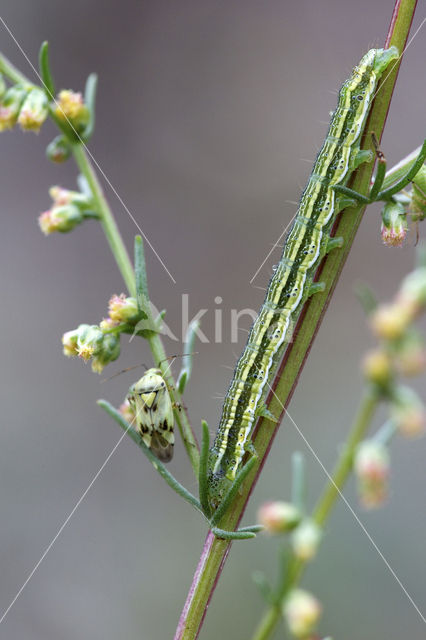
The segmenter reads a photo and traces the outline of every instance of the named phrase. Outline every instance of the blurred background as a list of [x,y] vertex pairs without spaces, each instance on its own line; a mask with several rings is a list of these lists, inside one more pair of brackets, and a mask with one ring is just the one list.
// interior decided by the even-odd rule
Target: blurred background
[[[189,294],[189,316],[207,308],[201,324],[209,343],[197,343],[193,377],[184,398],[197,433],[203,417],[215,431],[231,371],[247,337],[241,330],[239,344],[231,344],[230,309],[259,308],[265,294],[249,282],[291,217],[324,136],[338,88],[369,46],[383,46],[394,3],[388,0],[341,2],[334,0],[258,1],[158,0],[151,2],[4,0],[2,17],[34,65],[41,41],[50,41],[52,64],[58,86],[81,90],[89,71],[100,73],[97,124],[90,150],[176,279],[175,285],[150,250],[146,250],[150,290],[157,308],[167,308],[168,325],[180,335],[182,293]],[[54,183],[73,189],[77,172],[72,162],[57,167],[45,160],[44,148],[56,132],[48,123],[38,137],[17,131],[2,133],[0,182],[2,223],[0,259],[2,293],[0,495],[1,502],[0,611],[6,609],[122,434],[95,404],[99,396],[119,405],[138,370],[105,383],[80,362],[63,357],[61,334],[83,322],[96,323],[105,315],[110,295],[125,290],[99,225],[88,222],[68,235],[45,238],[38,229],[37,214],[51,206],[47,188]],[[74,638],[165,640],[172,637],[207,533],[202,520],[161,481],[130,439],[124,439],[2,623],[0,635],[8,640]],[[372,341],[353,288],[357,281],[369,282],[382,301],[390,298],[415,261],[414,234],[403,249],[383,248],[379,232],[379,207],[369,207],[289,411],[326,467],[331,469],[363,390],[358,361]],[[330,520],[319,556],[302,583],[319,597],[324,607],[320,633],[346,639],[424,638],[424,623],[346,507],[341,502]],[[419,608],[425,613],[426,440],[411,442],[398,437],[392,446],[391,492],[387,505],[376,513],[359,510],[352,481],[345,494]],[[264,608],[250,575],[262,568],[273,581],[276,575],[277,541],[260,535],[255,542],[235,543],[208,612],[201,638],[249,638]],[[424,28],[405,54],[382,145],[391,166],[422,142],[425,127]],[[305,446],[289,421],[285,419],[243,522],[253,523],[258,506],[268,498],[289,498],[290,453]],[[126,366],[152,362],[146,344],[123,340],[121,360],[105,369],[107,376]],[[4,27],[0,25],[0,48],[27,76],[34,77],[28,64]],[[136,228],[109,188],[105,190],[130,250]],[[196,485],[180,442],[170,468],[192,492]],[[314,503],[326,478],[307,450],[310,503]],[[276,250],[252,283],[264,287],[281,250]],[[214,308],[223,312],[223,343],[214,343]],[[182,353],[181,343],[166,339],[168,354]],[[425,16],[419,8],[412,34]],[[416,387],[424,395],[424,379]]]

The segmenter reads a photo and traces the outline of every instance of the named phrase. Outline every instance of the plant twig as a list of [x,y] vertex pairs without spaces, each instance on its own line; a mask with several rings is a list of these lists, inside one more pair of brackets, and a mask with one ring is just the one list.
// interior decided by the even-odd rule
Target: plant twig
[[[282,419],[297,384],[298,379],[334,290],[353,242],[363,214],[363,208],[355,207],[344,210],[344,215],[339,217],[332,235],[344,237],[343,250],[329,253],[317,272],[326,286],[324,294],[318,294],[307,302],[295,329],[295,338],[286,353],[273,385],[267,404],[270,411]],[[206,539],[203,551],[175,635],[175,640],[193,640],[198,637],[208,605],[229,551],[229,543],[215,539],[210,533]],[[247,502],[268,454],[278,427],[272,427],[271,422],[262,418],[258,421],[253,443],[258,456],[255,466],[244,482],[241,495],[237,495],[220,523],[227,531],[235,529],[243,515]],[[399,67],[397,63],[393,70],[379,86],[373,106],[366,124],[365,131],[374,131],[380,141]],[[417,0],[397,0],[386,46],[396,45],[399,51],[404,51]],[[374,166],[363,165],[355,173],[349,185],[358,192],[367,193]],[[371,143],[369,135],[365,146]]]

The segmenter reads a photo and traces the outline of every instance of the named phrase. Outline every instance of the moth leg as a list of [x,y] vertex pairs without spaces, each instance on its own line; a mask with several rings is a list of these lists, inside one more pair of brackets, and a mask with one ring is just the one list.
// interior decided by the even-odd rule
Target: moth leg
[[182,411],[183,405],[179,402],[173,402],[172,404],[172,408],[175,409],[180,412]]
[[256,417],[263,417],[273,422],[278,423],[278,419],[266,406],[264,402],[261,402],[257,408],[255,412]]
[[343,237],[329,237],[326,248],[326,254],[327,254],[333,250],[338,248],[342,248],[344,243],[344,241]]
[[325,283],[323,282],[312,282],[309,287],[308,292],[308,297],[310,297],[315,294],[318,293],[323,292],[325,289]]
[[369,197],[371,202],[375,201],[383,184],[386,172],[387,163],[383,152],[380,150],[378,141],[374,133],[372,133],[373,144],[375,148],[375,151],[378,163],[377,164],[377,169],[375,177],[369,193]]

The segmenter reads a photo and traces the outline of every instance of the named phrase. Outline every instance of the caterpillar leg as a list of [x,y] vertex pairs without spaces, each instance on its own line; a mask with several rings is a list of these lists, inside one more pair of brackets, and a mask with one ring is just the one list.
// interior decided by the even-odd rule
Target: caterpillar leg
[[308,297],[310,297],[315,294],[318,293],[323,292],[325,289],[325,283],[323,282],[312,282],[309,287],[308,293]]
[[264,402],[260,403],[255,412],[256,417],[263,417],[273,422],[278,423],[278,418],[270,411],[269,410],[266,406]]
[[[363,204],[369,204],[371,199],[347,187],[339,185],[333,185],[331,188],[337,193],[342,194],[348,198],[356,203]],[[339,211],[345,207],[340,207],[341,202],[339,204]],[[348,206],[347,204],[344,206]]]
[[340,237],[329,237],[326,248],[326,254],[327,254],[335,249],[343,247],[344,241],[343,237],[338,236]]
[[250,453],[253,457],[257,458],[258,456],[257,452],[254,446],[252,441],[251,440],[246,443],[245,442],[245,447],[244,447],[246,452]]
[[370,150],[358,150],[354,156],[353,155],[352,165],[353,169],[354,169],[358,168],[361,164],[365,163],[369,163],[373,161],[374,157],[374,153]]

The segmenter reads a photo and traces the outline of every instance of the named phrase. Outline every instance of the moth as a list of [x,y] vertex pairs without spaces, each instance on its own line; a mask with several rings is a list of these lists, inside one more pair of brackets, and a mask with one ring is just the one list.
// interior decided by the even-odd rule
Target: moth
[[333,114],[325,141],[317,157],[307,185],[302,194],[295,220],[287,235],[281,258],[269,283],[264,303],[251,329],[246,346],[238,362],[224,401],[222,414],[215,440],[209,452],[208,467],[208,486],[210,507],[216,509],[241,468],[244,455],[252,450],[251,437],[256,420],[261,415],[274,419],[266,410],[264,403],[275,373],[306,300],[315,293],[324,289],[324,285],[314,282],[315,274],[323,257],[331,250],[342,246],[342,239],[331,237],[330,232],[339,212],[355,202],[335,189],[346,185],[352,173],[362,162],[371,161],[374,154],[360,149],[360,142],[378,81],[384,72],[399,55],[395,46],[388,49],[372,49],[365,54],[339,92],[337,108]]
[[159,368],[151,368],[135,383],[131,386],[127,395],[127,399],[135,414],[136,427],[143,441],[162,462],[169,462],[173,456],[174,438],[174,422],[173,407],[168,388]]

